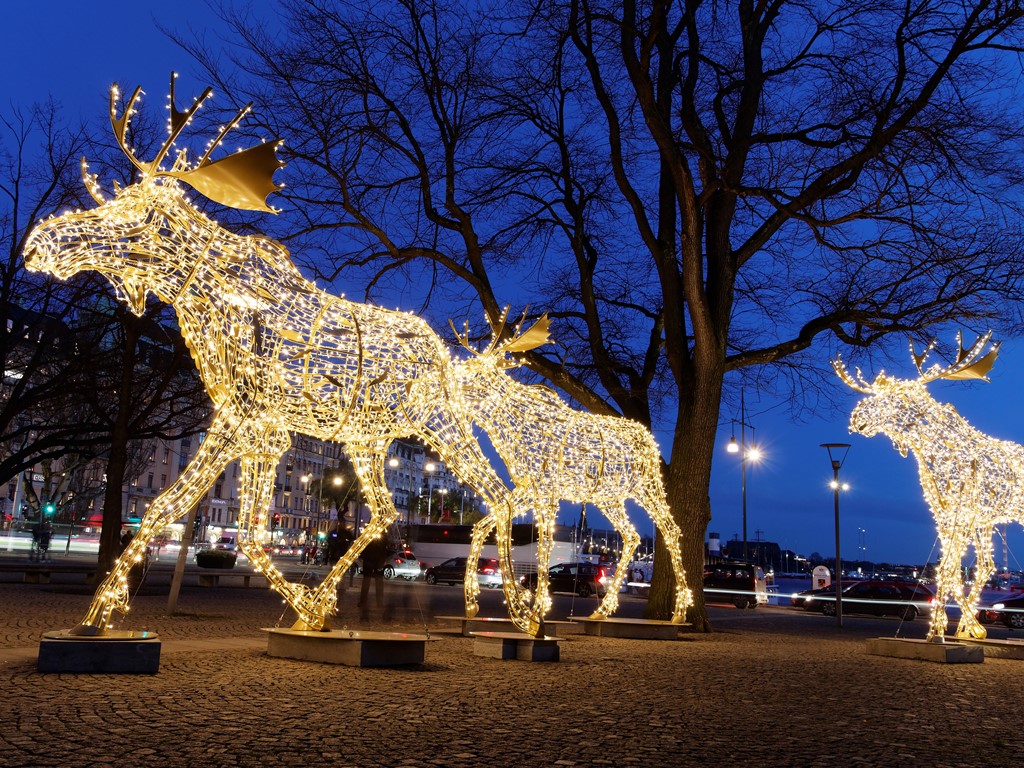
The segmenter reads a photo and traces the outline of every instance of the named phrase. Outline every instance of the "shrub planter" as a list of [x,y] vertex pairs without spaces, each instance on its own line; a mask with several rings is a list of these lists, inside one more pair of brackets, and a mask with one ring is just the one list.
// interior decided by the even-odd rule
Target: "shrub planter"
[[196,553],[195,558],[196,564],[200,567],[204,568],[223,569],[230,569],[234,567],[237,559],[237,553],[224,550],[204,550]]

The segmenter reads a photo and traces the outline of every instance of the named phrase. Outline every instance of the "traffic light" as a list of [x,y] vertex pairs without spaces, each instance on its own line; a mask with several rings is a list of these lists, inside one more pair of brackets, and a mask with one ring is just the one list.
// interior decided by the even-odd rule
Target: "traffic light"
[[276,530],[280,523],[280,513],[273,513],[271,520],[271,531]]
[[50,517],[54,515],[55,511],[55,505],[51,502],[49,502],[44,505],[43,509],[45,516]]

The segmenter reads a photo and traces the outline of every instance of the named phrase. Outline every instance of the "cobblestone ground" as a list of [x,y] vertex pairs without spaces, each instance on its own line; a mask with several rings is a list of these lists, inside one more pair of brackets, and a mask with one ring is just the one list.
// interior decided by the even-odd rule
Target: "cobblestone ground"
[[[35,670],[36,645],[43,631],[73,626],[89,602],[84,587],[0,584],[3,625],[0,640],[0,766],[340,766],[400,768],[554,766],[1006,766],[1019,762],[1024,744],[1020,722],[1024,661],[990,659],[976,665],[941,665],[866,655],[864,637],[878,633],[878,623],[839,631],[820,617],[815,621],[782,609],[719,612],[718,632],[665,642],[571,636],[562,642],[560,663],[503,661],[473,656],[473,641],[450,632],[433,632],[424,665],[397,669],[362,669],[269,658],[260,628],[289,623],[279,599],[263,589],[191,590],[183,601],[186,612],[173,618],[164,617],[165,593],[140,595],[126,627],[157,629],[164,641],[160,672],[154,676],[39,675]],[[208,642],[219,637],[231,647]]]

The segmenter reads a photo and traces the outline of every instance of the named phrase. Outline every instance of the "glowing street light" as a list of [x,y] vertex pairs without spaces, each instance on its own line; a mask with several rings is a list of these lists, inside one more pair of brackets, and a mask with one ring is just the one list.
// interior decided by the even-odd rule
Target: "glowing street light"
[[[739,420],[732,420],[733,426],[733,433],[726,448],[727,452],[734,454],[739,453],[741,468],[742,512],[743,562],[748,561],[747,510],[747,503],[746,476],[748,463],[756,463],[763,457],[760,449],[755,445],[747,446],[746,437],[746,429],[750,428],[752,444],[753,442],[755,428],[745,421],[745,405],[744,394],[741,389],[741,412]],[[735,434],[735,426],[738,422],[741,428],[740,441],[737,442]]]
[[842,627],[841,569],[840,548],[840,517],[839,494],[841,490],[845,491],[849,490],[849,484],[839,482],[839,472],[845,460],[851,446],[850,444],[834,443],[828,443],[820,445],[827,450],[833,471],[833,479],[829,485],[833,489],[834,501],[835,533],[835,585],[837,626]]

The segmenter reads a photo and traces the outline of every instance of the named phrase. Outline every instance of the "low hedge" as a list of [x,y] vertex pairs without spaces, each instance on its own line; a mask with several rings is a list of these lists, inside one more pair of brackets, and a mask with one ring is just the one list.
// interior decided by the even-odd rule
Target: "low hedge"
[[196,564],[200,567],[206,568],[229,569],[234,567],[237,559],[237,553],[225,550],[208,549],[197,552],[195,556]]

